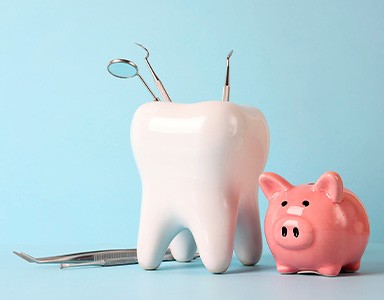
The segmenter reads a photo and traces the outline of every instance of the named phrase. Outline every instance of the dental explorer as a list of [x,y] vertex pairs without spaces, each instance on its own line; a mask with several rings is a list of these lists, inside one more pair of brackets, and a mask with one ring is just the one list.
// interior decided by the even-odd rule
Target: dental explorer
[[145,58],[144,58],[150,71],[152,75],[156,85],[158,89],[162,96],[162,97],[165,101],[172,102],[170,98],[161,81],[153,69],[151,65],[148,60],[148,58],[150,54],[147,48],[146,48],[141,44],[137,43],[135,44],[142,48],[147,52],[145,53],[147,53]]

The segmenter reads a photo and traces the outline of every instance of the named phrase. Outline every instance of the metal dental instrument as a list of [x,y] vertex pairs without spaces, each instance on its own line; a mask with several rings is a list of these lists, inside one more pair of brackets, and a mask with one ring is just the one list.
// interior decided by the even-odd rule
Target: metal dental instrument
[[229,61],[231,56],[233,52],[233,50],[231,50],[227,56],[227,60],[226,77],[224,86],[223,91],[222,101],[229,102],[230,88],[230,77],[229,79],[230,71],[230,66]]
[[150,92],[154,99],[154,101],[160,101],[158,97],[155,96],[155,95],[141,76],[138,71],[138,68],[136,64],[131,61],[124,59],[118,58],[120,59],[114,59],[110,61],[107,68],[109,73],[114,76],[118,78],[126,79],[131,78],[135,76],[138,76],[148,90]]
[[[102,258],[104,259],[99,259],[95,257],[95,259],[96,260],[87,262],[81,263],[61,263],[60,266],[61,269],[72,267],[91,266],[112,266],[125,265],[136,264],[138,263],[137,254],[133,257],[109,258],[108,259]],[[168,249],[162,261],[164,262],[167,261],[175,261],[175,260],[171,253],[169,249]]]
[[[14,251],[13,253],[25,260],[31,263],[44,264],[49,264],[60,263],[60,268],[65,268],[79,266],[113,266],[122,265],[137,264],[138,262],[136,249],[117,249],[115,250],[105,250],[86,252],[82,252],[63,255],[37,258],[31,256],[27,254],[22,252],[18,252]],[[175,260],[170,251],[171,250],[167,248],[163,261],[173,261]],[[200,256],[196,254],[194,259]]]
[[105,250],[85,252],[74,253],[56,256],[44,257],[36,258],[22,252],[18,253],[19,252],[14,251],[14,255],[15,254],[29,262],[41,264],[58,263],[78,263],[89,262],[97,260],[105,259],[128,258],[133,258],[137,257],[137,251],[134,249],[117,249],[115,250]]
[[135,264],[137,263],[137,259],[127,258],[121,258],[119,259],[99,260],[91,262],[79,263],[61,263],[60,265],[60,269],[63,269],[73,267],[96,266],[103,266],[101,267],[108,266],[113,266],[124,265]]
[[151,65],[148,60],[149,54],[150,56],[148,49],[143,46],[142,44],[136,43],[136,45],[137,45],[145,50],[147,54],[146,55],[145,60],[154,79],[156,85],[164,100],[170,102],[172,102],[161,81],[158,77],[156,73],[154,71]]

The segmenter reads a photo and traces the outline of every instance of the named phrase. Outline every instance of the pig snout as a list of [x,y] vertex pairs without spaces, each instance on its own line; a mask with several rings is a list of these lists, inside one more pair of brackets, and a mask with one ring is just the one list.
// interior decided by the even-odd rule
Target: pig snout
[[313,229],[311,225],[305,220],[301,218],[294,218],[291,217],[287,218],[282,218],[275,224],[273,233],[275,241],[282,247],[288,249],[303,249],[307,248],[312,244],[313,240]]

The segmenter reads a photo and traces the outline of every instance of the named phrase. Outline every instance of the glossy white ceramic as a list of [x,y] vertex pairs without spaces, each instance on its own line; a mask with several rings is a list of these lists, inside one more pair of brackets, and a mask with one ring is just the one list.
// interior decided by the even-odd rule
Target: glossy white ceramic
[[138,108],[133,119],[131,129],[131,142],[142,183],[142,202],[138,241],[138,259],[141,266],[146,269],[157,269],[169,244],[175,258],[180,261],[190,261],[196,252],[196,243],[203,263],[209,271],[216,273],[226,272],[232,258],[233,250],[244,265],[252,265],[257,263],[261,255],[262,245],[257,195],[258,189],[258,177],[262,172],[267,158],[269,147],[269,133],[266,121],[262,113],[257,108],[240,106],[229,102],[215,101],[208,101],[192,104],[180,104],[165,102],[157,102],[147,103]]

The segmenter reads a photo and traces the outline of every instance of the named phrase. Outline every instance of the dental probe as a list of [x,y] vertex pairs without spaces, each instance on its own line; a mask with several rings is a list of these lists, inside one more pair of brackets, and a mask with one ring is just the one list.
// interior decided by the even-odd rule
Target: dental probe
[[233,52],[233,50],[231,50],[227,56],[227,60],[226,77],[224,86],[223,91],[222,101],[229,102],[230,86],[229,73],[230,75],[230,66],[229,61],[231,56]]
[[145,50],[147,54],[146,55],[145,60],[154,79],[156,85],[158,89],[162,96],[162,97],[165,101],[172,102],[170,98],[161,81],[153,69],[151,65],[148,60],[148,58],[150,54],[147,48],[145,48],[142,44],[136,43],[134,43]]

